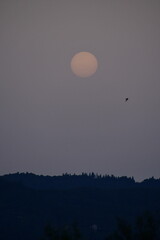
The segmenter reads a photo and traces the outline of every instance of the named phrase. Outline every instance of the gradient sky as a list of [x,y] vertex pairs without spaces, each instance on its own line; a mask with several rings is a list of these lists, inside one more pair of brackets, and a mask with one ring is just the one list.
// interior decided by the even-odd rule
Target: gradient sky
[[[32,172],[37,174],[58,175],[65,172],[72,173],[91,172],[107,174],[134,176],[137,181],[150,177],[160,178],[160,13],[160,0],[154,0],[9,0],[0,0],[0,113],[1,117],[0,148],[0,175],[15,172]],[[82,78],[75,76],[70,69],[70,62],[73,55],[81,51],[89,51],[97,57],[99,65],[97,72],[92,77]],[[129,97],[129,101],[125,103],[125,97]]]

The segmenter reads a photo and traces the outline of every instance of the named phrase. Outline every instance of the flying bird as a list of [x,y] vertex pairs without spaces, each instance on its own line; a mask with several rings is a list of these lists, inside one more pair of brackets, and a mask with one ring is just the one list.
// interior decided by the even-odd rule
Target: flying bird
[[129,99],[130,98],[125,98],[125,102],[127,102]]

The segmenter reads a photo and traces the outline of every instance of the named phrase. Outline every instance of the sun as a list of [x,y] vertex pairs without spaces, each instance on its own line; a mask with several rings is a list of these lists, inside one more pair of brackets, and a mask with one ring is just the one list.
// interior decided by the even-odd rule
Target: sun
[[92,76],[97,70],[98,66],[98,62],[96,56],[89,52],[79,52],[72,57],[70,65],[71,65],[71,69],[73,73],[77,76],[82,78],[86,78]]

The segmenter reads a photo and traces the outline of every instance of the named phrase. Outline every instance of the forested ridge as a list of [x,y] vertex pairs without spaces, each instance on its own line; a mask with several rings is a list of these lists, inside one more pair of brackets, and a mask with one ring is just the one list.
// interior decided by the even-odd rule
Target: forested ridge
[[160,179],[149,178],[139,183],[135,182],[134,178],[109,176],[109,175],[102,176],[92,173],[88,174],[84,173],[80,175],[75,175],[65,174],[61,176],[40,176],[30,173],[17,173],[5,175],[0,177],[0,191],[1,195],[0,202],[0,240],[7,240],[13,239],[17,240],[38,239],[43,235],[45,226],[49,224],[59,229],[65,226],[71,226],[75,221],[85,239],[104,239],[113,232],[116,227],[117,218],[124,219],[129,223],[133,223],[137,216],[143,215],[144,212],[149,211],[158,218],[160,211]]

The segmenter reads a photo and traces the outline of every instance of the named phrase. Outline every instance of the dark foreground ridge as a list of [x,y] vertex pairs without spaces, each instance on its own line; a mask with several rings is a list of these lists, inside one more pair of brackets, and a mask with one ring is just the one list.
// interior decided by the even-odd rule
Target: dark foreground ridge
[[104,240],[106,236],[116,228],[116,218],[125,218],[128,222],[132,223],[136,217],[148,211],[159,218],[160,214],[160,179],[149,178],[138,184],[133,178],[95,175],[94,173],[88,174],[75,175],[65,174],[61,176],[40,176],[30,173],[17,173],[0,176],[0,240],[22,240],[38,240],[43,234],[45,226],[49,224],[58,228],[65,226],[69,226],[76,222],[82,234],[84,239]]

